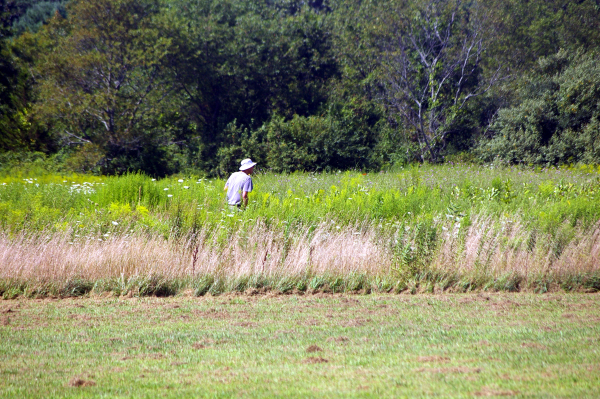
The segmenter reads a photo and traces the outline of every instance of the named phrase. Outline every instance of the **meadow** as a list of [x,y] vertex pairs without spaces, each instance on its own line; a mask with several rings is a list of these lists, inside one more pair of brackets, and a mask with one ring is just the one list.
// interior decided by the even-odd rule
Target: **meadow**
[[586,165],[557,168],[535,168],[520,166],[447,164],[442,166],[413,166],[377,173],[348,172],[279,174],[256,173],[248,207],[243,211],[227,207],[224,201],[223,180],[181,175],[157,180],[140,173],[116,177],[54,174],[28,170],[13,170],[0,175],[0,293],[4,298],[87,295],[91,292],[111,292],[116,295],[174,295],[190,289],[197,296],[259,289],[282,292],[427,292],[488,290],[493,291],[598,291],[600,287],[600,167]]
[[120,298],[91,295],[87,298],[49,299],[24,299],[0,302],[0,398],[75,398],[98,397],[124,398],[187,397],[211,398],[312,397],[337,398],[470,398],[474,397],[589,398],[600,396],[600,320],[597,310],[600,305],[600,294],[560,293],[506,293],[398,295],[394,294],[353,295],[340,294],[270,295],[239,295],[231,293],[218,296],[193,297],[193,292],[168,298],[146,297]]

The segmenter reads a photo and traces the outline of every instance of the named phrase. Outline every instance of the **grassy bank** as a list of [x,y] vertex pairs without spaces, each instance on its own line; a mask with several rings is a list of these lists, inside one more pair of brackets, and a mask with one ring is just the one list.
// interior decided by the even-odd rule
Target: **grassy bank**
[[120,299],[94,297],[89,299],[0,301],[0,397],[82,398],[87,397],[258,397],[444,397],[461,398],[482,396],[551,397],[597,397],[600,393],[598,338],[600,325],[596,310],[600,305],[600,296],[575,294],[510,294],[410,296],[396,295],[349,296],[323,295],[316,296],[228,296],[196,298],[189,297]]
[[415,167],[377,174],[349,173],[281,175],[258,174],[248,208],[241,213],[224,206],[223,181],[181,176],[157,181],[141,174],[111,177],[41,175],[36,177],[13,176],[0,178],[0,292],[3,296],[78,295],[94,291],[173,294],[189,288],[200,294],[265,288],[285,292],[296,290],[357,291],[417,291],[522,290],[600,290],[600,169],[591,166],[557,169],[541,169],[449,165]]

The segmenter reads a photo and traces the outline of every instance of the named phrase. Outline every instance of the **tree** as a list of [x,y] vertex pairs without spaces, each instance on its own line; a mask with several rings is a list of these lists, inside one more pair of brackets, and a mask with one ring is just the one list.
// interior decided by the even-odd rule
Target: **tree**
[[514,163],[553,165],[581,162],[595,164],[600,163],[600,54],[592,51],[586,53],[582,50],[571,52],[562,50],[551,56],[540,58],[535,68],[518,81],[516,96],[519,100],[517,105],[499,110],[497,118],[489,129],[492,139],[483,141],[478,149],[479,157],[485,161],[491,161],[498,157],[507,162]]
[[68,6],[68,20],[56,14],[47,27],[34,36],[38,53],[33,72],[37,80],[39,99],[35,110],[41,119],[58,132],[65,146],[81,146],[86,144],[86,152],[92,146],[103,155],[99,161],[103,171],[109,173],[121,173],[128,169],[141,168],[152,174],[163,174],[169,172],[165,153],[171,142],[168,125],[173,113],[164,107],[164,99],[168,96],[170,88],[163,61],[171,49],[170,40],[162,35],[154,20],[159,11],[158,3],[153,0],[76,0]]
[[323,5],[308,6],[299,1],[267,3],[262,1],[218,0],[200,0],[175,2],[163,17],[166,32],[178,49],[168,57],[169,66],[173,73],[176,88],[185,94],[186,106],[185,111],[196,130],[198,140],[195,165],[207,168],[214,168],[219,148],[236,145],[227,129],[236,120],[236,126],[255,128],[266,122],[275,114],[291,118],[294,114],[305,115],[315,114],[327,99],[326,83],[337,71],[333,57],[327,15],[317,10]]
[[438,162],[447,136],[455,127],[469,100],[488,91],[501,77],[501,68],[497,68],[486,78],[482,72],[482,63],[486,48],[486,19],[475,2],[466,6],[459,0],[431,0],[423,5],[417,4],[396,10],[395,18],[388,22],[393,34],[381,39],[381,59],[383,82],[383,98],[391,113],[401,119],[405,127],[410,129],[419,145],[422,159]]
[[19,51],[11,39],[12,32],[9,28],[17,12],[14,4],[3,3],[0,7],[0,151],[13,151],[17,152],[30,151],[46,151],[52,148],[52,141],[45,131],[41,131],[34,128],[31,123],[31,83],[19,56]]
[[501,59],[511,69],[513,74],[533,68],[540,57],[547,57],[557,53],[561,49],[572,51],[582,48],[586,50],[597,48],[600,44],[600,0],[578,0],[574,1],[556,0],[480,0],[481,5],[491,14],[489,20],[494,29],[494,42],[489,49],[489,57]]
[[14,7],[15,11],[12,16],[12,35],[17,36],[27,31],[36,32],[54,15],[58,12],[65,16],[65,0],[13,0]]

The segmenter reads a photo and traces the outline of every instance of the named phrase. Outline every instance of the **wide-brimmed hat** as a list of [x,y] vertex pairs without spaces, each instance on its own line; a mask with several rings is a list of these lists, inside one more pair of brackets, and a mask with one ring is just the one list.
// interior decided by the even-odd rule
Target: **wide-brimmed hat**
[[256,165],[256,162],[254,162],[250,159],[249,158],[241,161],[241,165],[239,169],[241,171],[243,171],[251,168]]

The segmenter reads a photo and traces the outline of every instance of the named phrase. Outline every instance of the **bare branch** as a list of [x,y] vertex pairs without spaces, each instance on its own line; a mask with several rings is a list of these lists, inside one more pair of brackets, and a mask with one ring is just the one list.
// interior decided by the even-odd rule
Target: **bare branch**
[[[486,92],[502,78],[502,67],[498,68],[489,79],[481,79],[480,63],[485,49],[484,43],[485,31],[482,17],[476,11],[471,17],[468,25],[458,26],[464,19],[460,0],[429,0],[415,20],[401,17],[401,22],[396,30],[396,38],[386,41],[383,46],[384,98],[390,104],[406,125],[414,127],[420,148],[428,153],[432,160],[436,161],[439,150],[445,146],[444,141],[457,114],[471,99]],[[444,16],[445,6],[451,3],[451,9]]]
[[80,141],[73,143],[69,143],[72,144],[91,143],[91,141],[76,135],[66,130],[63,131],[69,136],[75,138]]

